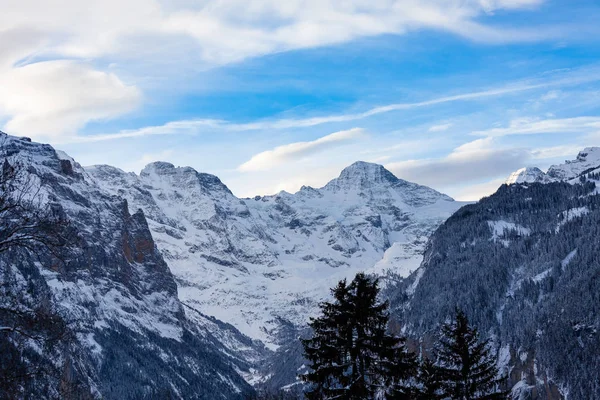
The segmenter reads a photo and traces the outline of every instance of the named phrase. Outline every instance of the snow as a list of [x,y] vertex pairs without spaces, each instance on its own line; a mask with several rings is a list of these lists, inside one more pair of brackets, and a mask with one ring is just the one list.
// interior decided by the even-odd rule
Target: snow
[[571,262],[577,254],[577,249],[576,249],[572,251],[561,261],[561,265],[563,269],[567,267]]
[[590,147],[586,148],[578,154],[576,160],[568,160],[563,164],[550,166],[547,175],[554,179],[565,181],[575,179],[584,172],[596,168],[600,167],[600,147]]
[[545,173],[538,168],[532,167],[534,168],[523,168],[513,172],[505,182],[505,183],[509,185],[514,184],[533,183],[538,182],[543,182],[547,179]]
[[572,208],[563,212],[558,215],[559,219],[555,232],[558,233],[563,225],[575,219],[580,218],[585,215],[589,213],[589,208],[585,207]]
[[488,225],[492,232],[492,237],[489,239],[492,241],[499,241],[506,247],[510,246],[510,241],[504,237],[510,232],[515,232],[521,236],[528,236],[532,233],[530,229],[514,223],[502,220],[498,220],[496,221],[488,221]]
[[510,371],[510,362],[511,360],[510,347],[508,344],[504,344],[499,350],[497,365],[498,372],[500,376],[507,375]]
[[537,283],[538,283],[544,280],[550,274],[551,270],[552,269],[548,269],[538,274],[532,278],[533,281]]
[[530,398],[530,391],[535,387],[530,385],[523,379],[515,384],[511,390],[511,398],[515,400],[526,400]]
[[405,276],[419,267],[428,236],[446,219],[463,204],[429,188],[398,179],[380,165],[358,162],[343,170],[339,176],[320,189],[305,187],[295,194],[285,193],[251,199],[238,199],[214,176],[197,172],[188,167],[180,168],[168,163],[151,163],[137,176],[106,166],[87,167],[88,173],[107,191],[127,198],[130,210],[143,209],[157,245],[177,280],[179,297],[186,304],[203,313],[233,325],[244,334],[260,341],[273,350],[279,347],[278,336],[283,322],[301,325],[318,312],[318,303],[329,296],[329,289],[339,280],[353,277],[359,270],[382,275],[389,271]]
[[505,182],[507,184],[516,184],[540,182],[545,183],[563,181],[574,183],[579,183],[578,179],[582,174],[587,173],[600,168],[600,147],[588,147],[581,151],[577,156],[575,160],[568,160],[561,164],[551,166],[546,173],[537,168],[523,168],[513,172]]

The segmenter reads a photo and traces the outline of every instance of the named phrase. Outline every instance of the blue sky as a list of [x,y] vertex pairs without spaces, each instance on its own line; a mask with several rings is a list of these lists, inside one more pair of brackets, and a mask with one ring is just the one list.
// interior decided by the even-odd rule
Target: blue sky
[[545,167],[574,157],[582,147],[600,145],[600,6],[597,1],[511,0],[370,0],[340,1],[290,0],[284,3],[272,0],[126,1],[25,0],[3,6],[0,24],[0,128],[7,133],[29,136],[63,149],[83,164],[108,163],[137,173],[149,162],[162,160],[216,174],[239,196],[274,193],[280,190],[296,191],[302,184],[321,186],[356,159],[381,163],[402,178],[426,184],[460,199],[472,200],[495,190],[511,171],[526,166]]

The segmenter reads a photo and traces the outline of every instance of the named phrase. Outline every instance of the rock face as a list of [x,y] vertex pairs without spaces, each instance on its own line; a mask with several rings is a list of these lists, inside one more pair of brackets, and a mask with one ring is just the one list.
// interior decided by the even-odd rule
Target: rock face
[[[33,254],[23,250],[3,253],[0,261],[3,289],[16,297],[26,292],[22,306],[43,302],[50,304],[67,324],[73,336],[69,342],[63,342],[53,359],[41,360],[64,371],[62,378],[47,376],[40,378],[29,390],[31,395],[38,398],[104,398],[108,399],[167,398],[240,399],[253,391],[232,367],[230,356],[224,355],[217,339],[197,324],[190,322],[177,296],[177,284],[167,264],[156,246],[143,211],[130,208],[127,201],[102,189],[78,163],[49,146],[0,134],[0,159],[25,170],[44,204],[50,204],[67,217],[76,235],[76,247],[64,255],[60,262],[48,254]],[[60,392],[54,393],[49,388],[60,387]],[[61,379],[61,385],[55,384],[55,379]]]
[[363,270],[384,274],[388,269],[405,276],[418,267],[428,235],[462,204],[429,188],[399,179],[380,165],[358,162],[344,169],[338,177],[319,189],[304,187],[296,194],[282,192],[273,196],[237,199],[216,176],[199,173],[189,167],[179,168],[167,163],[158,162],[148,165],[138,176],[107,166],[94,166],[86,169],[105,190],[128,199],[130,209],[143,208],[158,247],[175,275],[182,301],[201,312],[233,325],[243,333],[275,350],[279,346],[289,327],[302,325],[316,312],[318,303],[328,295],[330,287],[339,280]]

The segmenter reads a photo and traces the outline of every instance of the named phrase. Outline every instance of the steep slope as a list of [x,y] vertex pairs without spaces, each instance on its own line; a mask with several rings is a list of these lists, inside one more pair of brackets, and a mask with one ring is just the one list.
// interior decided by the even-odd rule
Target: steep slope
[[416,339],[423,339],[434,333],[439,323],[451,315],[456,306],[462,308],[485,335],[491,338],[498,351],[502,366],[510,375],[515,399],[587,399],[600,397],[600,389],[597,385],[600,355],[600,297],[600,267],[597,248],[600,217],[600,199],[596,187],[598,175],[594,173],[598,161],[591,157],[597,150],[587,148],[572,162],[552,167],[549,182],[504,185],[493,195],[459,210],[432,235],[421,266],[416,272],[388,292],[393,299],[396,318],[404,323],[407,331]]
[[328,295],[329,288],[340,279],[352,276],[361,269],[381,273],[387,270],[393,270],[405,276],[418,267],[428,235],[461,205],[450,198],[431,189],[401,180],[379,165],[359,162],[343,170],[340,176],[319,189],[304,187],[296,194],[282,192],[274,196],[238,199],[215,176],[199,173],[190,168],[177,168],[169,163],[151,163],[137,176],[104,165],[86,169],[105,189],[128,199],[130,207],[144,210],[157,245],[176,277],[180,295],[185,304],[233,325],[243,333],[276,350],[288,333],[315,313],[319,301]]
[[[76,248],[62,255],[61,260],[46,252],[35,254],[23,249],[3,253],[0,262],[2,274],[3,301],[18,299],[25,308],[37,303],[49,304],[67,324],[74,336],[61,344],[52,359],[37,361],[53,365],[61,373],[57,376],[42,376],[26,395],[30,398],[103,398],[109,399],[156,398],[240,399],[253,391],[230,365],[230,360],[222,352],[217,339],[188,320],[177,297],[177,285],[165,261],[156,247],[143,212],[134,208],[131,213],[127,201],[105,191],[72,159],[48,145],[39,144],[0,133],[0,159],[25,171],[33,185],[33,193],[38,193],[41,205],[49,204],[70,221],[70,227],[76,234]],[[28,358],[37,351],[31,343]]]

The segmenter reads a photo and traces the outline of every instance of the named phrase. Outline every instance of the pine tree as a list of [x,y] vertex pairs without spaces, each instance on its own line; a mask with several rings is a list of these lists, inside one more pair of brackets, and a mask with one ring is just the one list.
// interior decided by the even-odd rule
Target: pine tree
[[431,359],[425,358],[419,366],[419,370],[417,380],[417,388],[415,398],[417,400],[440,400],[444,399],[442,384],[442,378],[440,372],[440,370]]
[[495,364],[495,360],[490,351],[488,340],[480,341],[478,331],[470,325],[466,316],[462,311],[457,310],[455,320],[442,326],[442,338],[440,342],[440,347],[437,352],[439,373],[442,381],[442,387],[446,396],[458,400],[498,400],[507,398],[507,393],[498,389],[504,380],[497,377],[498,372]]
[[343,330],[347,323],[347,318],[341,310],[347,307],[349,292],[346,280],[342,280],[331,291],[335,302],[324,302],[320,304],[322,315],[318,318],[311,318],[310,326],[313,331],[313,338],[302,340],[305,358],[310,361],[310,372],[299,377],[304,381],[313,385],[305,394],[307,399],[312,400],[324,399],[337,396],[342,393],[349,382],[346,372],[348,365],[348,356],[345,352],[343,341],[344,337]]
[[404,341],[387,333],[389,317],[387,312],[388,302],[378,302],[379,287],[378,282],[359,272],[350,284],[343,280],[332,290],[334,301],[321,304],[322,316],[310,320],[310,325],[313,330],[313,337],[302,341],[306,357],[310,362],[310,372],[300,377],[312,386],[306,393],[307,399],[358,399],[365,400],[385,395],[388,399],[400,399],[406,391],[403,385],[414,369],[414,356],[406,351]]

